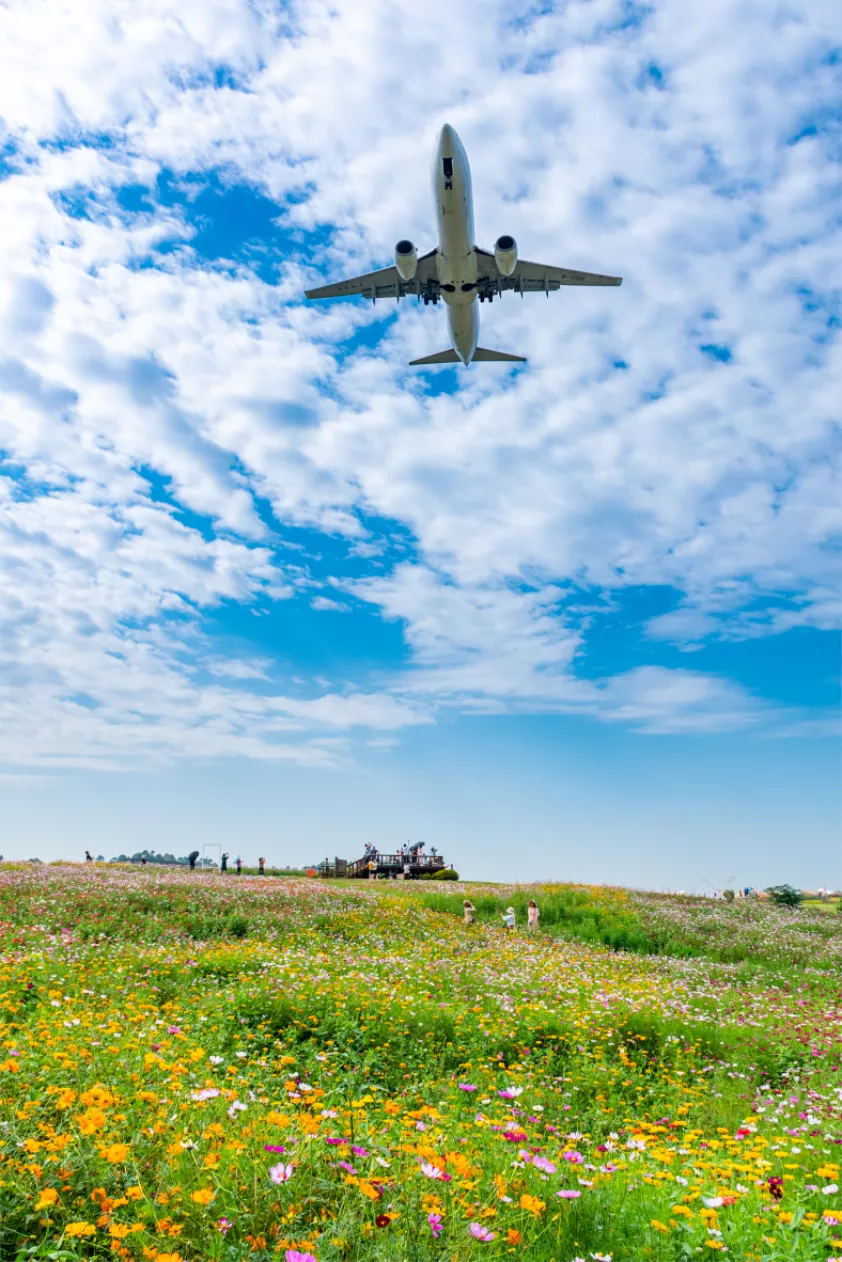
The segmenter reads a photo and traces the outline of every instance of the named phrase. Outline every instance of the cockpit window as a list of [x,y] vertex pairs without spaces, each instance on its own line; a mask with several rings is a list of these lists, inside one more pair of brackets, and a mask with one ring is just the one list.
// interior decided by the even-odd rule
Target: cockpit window
[[450,156],[443,159],[443,170],[445,178],[449,180],[453,178],[453,160]]

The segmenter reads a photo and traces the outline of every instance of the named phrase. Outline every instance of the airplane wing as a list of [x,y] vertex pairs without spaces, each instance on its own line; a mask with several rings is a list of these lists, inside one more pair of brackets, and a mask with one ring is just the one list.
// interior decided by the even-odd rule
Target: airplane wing
[[540,292],[553,292],[563,286],[620,286],[623,278],[549,266],[519,259],[513,274],[507,277],[500,275],[493,254],[478,250],[478,288],[482,286],[496,290],[514,290],[521,293]]
[[394,265],[380,270],[306,291],[305,296],[312,300],[359,295],[375,301],[379,298],[399,298],[406,295],[423,295],[434,281],[437,290],[437,273],[435,261],[436,249],[418,259],[416,275],[412,281],[404,281]]

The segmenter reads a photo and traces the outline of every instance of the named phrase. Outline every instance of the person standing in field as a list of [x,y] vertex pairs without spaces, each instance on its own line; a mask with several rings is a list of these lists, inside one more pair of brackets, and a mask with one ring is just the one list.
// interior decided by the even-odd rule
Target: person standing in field
[[85,852],[85,859],[86,863],[93,863],[93,858],[90,852],[87,849]]
[[540,914],[538,906],[534,899],[529,901],[528,910],[528,927],[533,930],[538,928]]
[[368,865],[369,880],[375,880],[376,866],[377,866],[373,859],[370,859]]
[[258,866],[259,870],[258,873],[261,877],[265,875],[265,857],[260,857],[258,861]]
[[235,863],[236,873],[238,876],[242,874],[242,864],[241,857],[238,855],[236,858]]
[[515,925],[515,911],[513,907],[509,907],[505,913],[501,913],[504,925],[507,929],[514,929]]
[[192,850],[188,856],[189,865],[191,871],[195,870],[196,865],[196,861],[199,856],[199,850]]
[[467,925],[471,925],[474,923],[475,907],[469,899],[465,899],[463,903],[464,915],[464,923]]
[[221,856],[221,862],[220,866],[221,872],[227,872],[228,868],[227,863],[228,863],[229,853],[224,851]]

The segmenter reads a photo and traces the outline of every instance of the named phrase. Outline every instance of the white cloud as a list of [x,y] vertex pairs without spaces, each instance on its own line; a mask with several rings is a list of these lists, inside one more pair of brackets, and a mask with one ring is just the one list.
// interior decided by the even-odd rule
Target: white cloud
[[[670,585],[685,595],[677,611],[649,620],[649,636],[694,647],[712,634],[741,638],[839,622],[840,416],[838,157],[824,120],[840,102],[831,50],[839,20],[832,0],[813,0],[770,21],[768,5],[718,0],[702,7],[661,0],[635,26],[614,0],[592,0],[529,16],[509,2],[427,5],[423,25],[409,3],[305,0],[290,12],[237,0],[117,3],[93,0],[82,9],[50,0],[0,11],[0,128],[15,172],[0,184],[0,450],[22,484],[0,479],[3,705],[6,758],[124,760],[184,753],[325,759],[338,754],[317,740],[319,730],[427,722],[437,701],[474,707],[564,708],[658,731],[774,722],[775,714],[729,683],[687,671],[632,671],[597,683],[576,673],[585,623],[560,601],[565,586]],[[531,365],[515,378],[480,365],[461,375],[457,395],[431,395],[405,361],[445,343],[442,315],[404,305],[379,348],[344,358],[344,341],[391,316],[391,309],[297,304],[305,269],[288,257],[274,287],[243,267],[212,268],[193,252],[190,208],[126,216],[114,199],[115,187],[220,167],[227,182],[249,181],[284,201],[284,232],[332,226],[325,264],[334,273],[388,259],[399,235],[433,245],[427,169],[433,133],[445,116],[459,128],[471,154],[481,240],[512,230],[525,255],[625,274],[621,291],[575,292],[483,308],[483,342],[528,353]],[[364,700],[331,682],[306,703],[276,701],[253,689],[273,668],[243,659],[224,665],[202,635],[202,614],[225,603],[285,602],[312,577],[280,562],[265,500],[278,521],[328,532],[370,569],[352,590],[404,627],[414,667]],[[362,521],[398,522],[418,554],[388,573],[386,546]],[[70,217],[61,198],[85,199],[87,217]],[[729,348],[727,365],[701,352],[702,345]],[[148,263],[165,241],[182,244]],[[341,603],[315,595],[316,610]]]

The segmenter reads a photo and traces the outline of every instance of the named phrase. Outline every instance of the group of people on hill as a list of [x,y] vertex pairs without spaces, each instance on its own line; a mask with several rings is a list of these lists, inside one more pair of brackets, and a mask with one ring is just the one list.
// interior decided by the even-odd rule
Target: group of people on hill
[[[530,930],[536,930],[539,925],[540,913],[536,900],[530,899],[527,909],[527,925]],[[464,898],[463,905],[464,924],[471,926],[474,922],[476,909],[469,898]],[[510,906],[505,911],[500,913],[504,926],[508,930],[514,929],[516,924],[516,915],[514,907]]]

